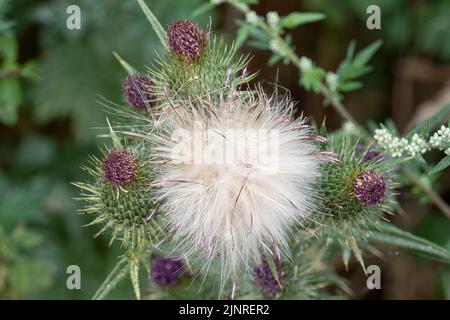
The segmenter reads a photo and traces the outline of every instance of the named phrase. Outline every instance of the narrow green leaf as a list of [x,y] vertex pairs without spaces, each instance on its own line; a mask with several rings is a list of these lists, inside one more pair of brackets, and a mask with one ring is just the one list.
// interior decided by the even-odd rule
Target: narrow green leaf
[[359,88],[360,84],[357,82],[351,81],[366,74],[372,70],[371,66],[367,65],[370,59],[379,48],[382,44],[381,39],[373,43],[364,49],[354,56],[354,54],[356,43],[355,41],[351,41],[348,49],[346,58],[342,61],[337,70],[337,73],[339,76],[340,83],[339,88],[342,92],[351,91]]
[[377,40],[359,52],[355,57],[353,61],[353,64],[357,66],[363,66],[367,64],[368,62],[376,52],[381,46],[382,44],[382,40]]
[[351,61],[353,59],[356,46],[356,42],[355,40],[351,40],[347,50],[347,54],[346,59],[347,61]]
[[450,251],[427,240],[416,236],[410,233],[400,229],[388,223],[379,223],[376,231],[369,232],[369,237],[371,240],[395,245],[419,252],[439,258],[446,262],[450,264]]
[[427,173],[430,175],[432,175],[441,171],[450,166],[450,156],[446,156],[433,168]]
[[321,13],[306,13],[294,12],[280,19],[279,26],[282,28],[286,28],[291,29],[301,25],[314,22],[319,21],[325,18],[325,15]]
[[358,81],[349,81],[347,82],[339,83],[339,88],[338,86],[339,91],[343,92],[347,92],[356,90],[362,87],[362,83]]
[[167,49],[166,36],[166,32],[158,20],[143,0],[137,0],[148,20],[152,26],[152,27],[154,31],[165,48]]

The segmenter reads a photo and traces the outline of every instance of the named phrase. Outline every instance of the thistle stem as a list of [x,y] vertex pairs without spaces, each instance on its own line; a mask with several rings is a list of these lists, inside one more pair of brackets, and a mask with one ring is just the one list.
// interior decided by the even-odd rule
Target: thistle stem
[[[263,20],[258,18],[257,25],[279,45],[286,58],[301,72],[300,67],[300,59],[299,57],[285,40]],[[415,173],[408,169],[403,169],[404,173],[409,177],[414,184],[418,187],[429,197],[433,204],[443,212],[446,216],[450,218],[450,208],[444,200],[435,192],[419,179]],[[331,105],[342,118],[350,122],[359,129],[366,131],[348,111],[344,104],[339,100],[333,97],[327,87],[321,82],[320,92],[325,98],[329,100]],[[228,2],[245,15],[251,11],[248,6],[236,5],[238,4],[233,1]]]
[[446,202],[415,174],[410,169],[406,168],[402,170],[406,176],[427,195],[434,204],[450,219],[450,208]]

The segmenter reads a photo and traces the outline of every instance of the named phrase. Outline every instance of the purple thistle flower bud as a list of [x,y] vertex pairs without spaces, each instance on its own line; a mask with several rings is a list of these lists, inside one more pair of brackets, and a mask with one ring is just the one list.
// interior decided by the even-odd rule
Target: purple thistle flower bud
[[137,166],[133,155],[130,151],[126,150],[111,150],[107,155],[104,161],[102,166],[105,180],[111,183],[117,187],[122,187],[127,183],[133,180],[136,174]]
[[367,161],[374,159],[377,159],[379,161],[383,161],[384,159],[384,158],[383,154],[378,152],[371,149],[369,149],[366,153],[364,157],[364,160]]
[[[363,160],[366,161],[368,161],[374,159],[378,161],[382,161],[384,160],[384,156],[383,154],[373,150],[374,149],[369,148],[364,156]],[[355,154],[356,156],[360,154],[363,150],[364,147],[363,144],[358,144],[355,149]]]
[[169,26],[167,33],[169,49],[173,54],[186,59],[191,63],[199,58],[202,54],[207,41],[207,33],[200,29],[194,22],[187,20],[178,20]]
[[181,259],[177,257],[158,257],[153,260],[151,270],[151,278],[157,285],[164,286],[176,285],[181,277],[185,271],[184,265]]
[[386,182],[384,178],[376,172],[370,171],[366,171],[361,174],[357,176],[353,183],[353,188],[354,194],[358,201],[366,205],[376,205],[381,203],[384,199],[386,191]]
[[284,280],[281,270],[281,266],[279,260],[275,258],[279,283],[273,274],[269,264],[266,259],[263,259],[261,265],[257,266],[253,271],[253,279],[266,291],[272,294],[281,293]]
[[134,73],[125,78],[122,83],[122,89],[125,100],[131,105],[138,108],[142,108],[151,107],[156,99],[156,98],[152,92],[152,87],[154,84],[150,77],[138,73]]

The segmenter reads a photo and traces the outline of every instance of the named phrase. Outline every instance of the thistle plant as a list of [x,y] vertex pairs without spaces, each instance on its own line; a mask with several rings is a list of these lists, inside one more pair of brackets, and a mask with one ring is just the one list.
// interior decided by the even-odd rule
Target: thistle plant
[[[373,250],[373,240],[396,244],[437,257],[449,264],[450,252],[390,225],[386,214],[393,214],[398,205],[395,198],[396,178],[400,163],[393,154],[375,144],[369,133],[355,122],[351,133],[347,127],[329,134],[324,125],[317,127],[304,115],[297,116],[295,102],[278,88],[267,94],[259,85],[252,86],[247,82],[255,76],[247,72],[248,57],[238,55],[237,47],[245,40],[241,37],[231,46],[207,29],[189,20],[175,21],[165,30],[142,0],[137,0],[166,51],[143,73],[138,73],[123,58],[118,59],[129,74],[121,86],[127,106],[105,105],[123,118],[109,126],[105,135],[113,141],[100,158],[93,157],[86,169],[93,179],[88,183],[75,183],[82,191],[83,211],[93,216],[92,225],[102,224],[99,234],[108,231],[112,240],[119,239],[125,251],[118,264],[95,294],[96,299],[104,298],[123,276],[129,273],[137,299],[142,297],[139,275],[142,265],[149,274],[146,285],[149,298],[191,297],[194,291],[204,298],[324,298],[342,296],[349,292],[345,283],[333,270],[332,257],[340,252],[347,265],[352,252],[364,269],[364,252]],[[274,58],[294,63],[302,73],[300,84],[326,96],[326,103],[333,105],[347,120],[354,121],[342,104],[343,93],[358,87],[357,77],[368,71],[367,61],[378,47],[378,43],[355,56],[351,45],[347,58],[336,73],[326,72],[305,57],[299,58],[290,46],[285,30],[299,24],[323,19],[321,14],[279,16],[272,12],[264,19],[251,10],[244,1],[234,0],[228,2],[245,13],[247,27],[260,28],[265,36],[260,38],[274,54]],[[415,156],[431,146],[441,149],[446,148],[447,130],[441,129],[425,144],[415,135],[407,152]],[[378,131],[375,140],[390,146],[389,137]],[[333,296],[327,290],[331,285],[335,290]]]

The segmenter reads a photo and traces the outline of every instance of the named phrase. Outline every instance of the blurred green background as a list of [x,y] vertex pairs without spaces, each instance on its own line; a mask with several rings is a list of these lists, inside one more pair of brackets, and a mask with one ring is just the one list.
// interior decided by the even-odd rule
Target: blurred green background
[[[84,179],[80,166],[107,141],[95,137],[100,132],[94,128],[105,126],[105,115],[97,101],[102,96],[121,104],[120,80],[127,75],[111,54],[114,50],[142,72],[161,47],[136,1],[0,0],[0,299],[45,298],[68,299],[90,299],[122,251],[115,245],[109,248],[105,237],[91,239],[98,230],[94,227],[83,227],[90,219],[76,213],[78,203],[73,200],[79,191],[69,183]],[[273,9],[283,16],[293,11],[316,11],[325,13],[327,19],[322,22],[307,25],[293,31],[293,42],[298,52],[311,58],[326,69],[334,70],[344,57],[349,42],[354,39],[361,48],[381,37],[384,44],[373,60],[374,70],[364,78],[364,88],[346,95],[345,102],[352,114],[362,123],[368,120],[379,122],[391,117],[401,131],[429,116],[450,100],[450,0],[431,1],[407,0],[388,1],[263,0],[253,8],[262,15]],[[381,265],[383,289],[369,292],[365,288],[365,278],[357,264],[346,273],[340,264],[335,265],[349,281],[354,291],[353,298],[380,299],[413,298],[417,299],[450,298],[450,271],[435,261],[426,260],[392,248],[385,248],[384,259],[370,258],[368,262]],[[267,66],[270,53],[243,46],[241,50],[252,54],[251,71],[260,71],[256,81],[278,82],[290,90],[300,109],[320,122],[326,117],[330,129],[337,128],[343,123],[334,110],[322,107],[322,98],[299,87],[297,69],[282,64]],[[393,218],[395,223],[450,249],[450,221],[423,200],[418,191],[402,192],[401,201],[406,213]],[[165,27],[174,19],[189,17],[206,0],[150,0],[146,1]],[[228,5],[222,6],[195,19],[205,27],[212,17],[212,31],[224,33],[231,41],[235,35],[239,14]],[[68,290],[66,286],[66,268],[73,264],[80,266],[82,275],[82,290]],[[371,3],[381,6],[381,30],[366,29],[367,8]],[[67,30],[67,6],[77,4],[81,9],[81,30]],[[438,180],[431,182],[448,203],[450,196],[450,179],[447,171]],[[131,286],[125,282],[111,294],[111,298],[133,298]]]

